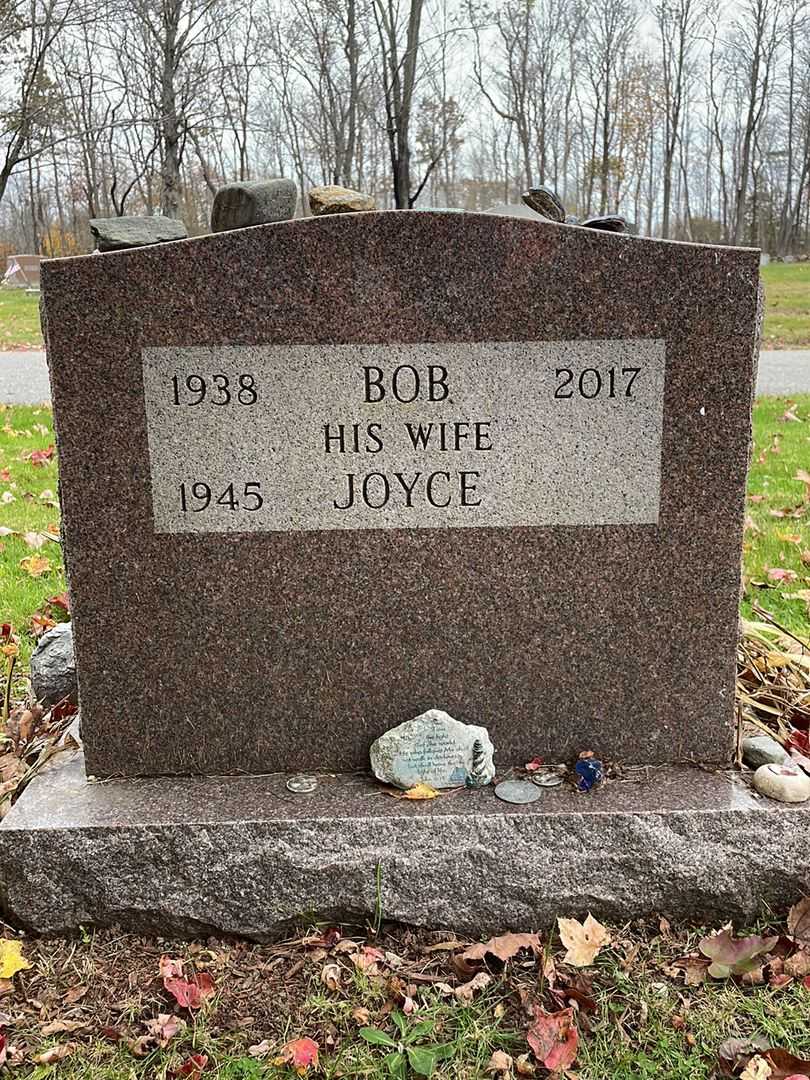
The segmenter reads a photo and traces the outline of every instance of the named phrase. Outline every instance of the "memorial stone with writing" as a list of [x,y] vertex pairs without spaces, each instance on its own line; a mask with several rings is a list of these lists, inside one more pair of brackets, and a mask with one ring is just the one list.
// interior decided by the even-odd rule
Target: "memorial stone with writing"
[[438,788],[458,787],[473,783],[485,786],[494,778],[493,747],[485,727],[460,723],[442,710],[432,709],[382,734],[371,746],[370,757],[372,771],[379,780],[406,789],[422,784]]
[[370,743],[384,731],[439,701],[460,722],[487,724],[501,762],[562,761],[591,746],[604,758],[653,763],[730,760],[744,489],[749,446],[758,274],[757,252],[635,239],[556,224],[479,215],[395,212],[288,222],[124,253],[43,263],[46,331],[60,458],[65,535],[88,769],[95,775],[255,772],[367,768]]

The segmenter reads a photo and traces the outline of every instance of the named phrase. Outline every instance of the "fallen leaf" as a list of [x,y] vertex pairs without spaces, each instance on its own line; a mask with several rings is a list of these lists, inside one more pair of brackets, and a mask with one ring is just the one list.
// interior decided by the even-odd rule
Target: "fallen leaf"
[[40,1030],[40,1034],[45,1037],[50,1037],[57,1034],[70,1033],[80,1030],[88,1026],[86,1022],[78,1020],[56,1020],[43,1026]]
[[151,1036],[155,1038],[160,1048],[165,1048],[168,1044],[185,1026],[185,1022],[179,1017],[174,1014],[159,1014],[156,1018],[145,1020],[144,1025]]
[[537,772],[543,765],[543,759],[539,757],[535,757],[530,761],[526,763],[524,767],[527,772]]
[[65,591],[48,598],[47,603],[55,607],[63,609],[66,613],[70,613],[70,603],[68,594]]
[[772,1069],[769,1063],[762,1056],[756,1056],[751,1058],[740,1075],[740,1080],[768,1080],[772,1075]]
[[551,1072],[562,1072],[570,1068],[576,1058],[578,1038],[578,1032],[573,1020],[573,1009],[565,1009],[555,1013],[547,1013],[538,1006],[534,1006],[534,1019],[527,1033],[527,1040],[536,1058]]
[[27,456],[31,465],[41,467],[45,465],[51,461],[54,455],[55,449],[53,445],[50,445],[44,449],[31,451]]
[[512,1057],[500,1049],[493,1052],[485,1071],[488,1073],[507,1074],[511,1072],[513,1061]]
[[13,493],[9,490],[3,492],[0,496],[0,501],[4,504],[8,504],[12,503],[17,500]]
[[803,898],[791,907],[787,919],[787,925],[790,936],[803,947],[810,947],[810,896]]
[[33,555],[22,559],[19,564],[20,568],[34,578],[38,578],[49,572],[52,568],[50,560],[44,556]]
[[368,1026],[370,1022],[370,1014],[368,1008],[357,1006],[351,1011],[352,1018],[359,1026]]
[[707,972],[715,978],[728,978],[731,974],[740,975],[758,968],[757,958],[769,952],[778,942],[778,937],[764,938],[758,935],[738,939],[734,938],[727,928],[718,933],[704,937],[699,944],[700,952],[712,961]]
[[266,1057],[269,1053],[271,1049],[271,1043],[266,1039],[261,1042],[253,1045],[248,1048],[248,1052],[251,1057],[258,1058]]
[[591,965],[602,948],[611,942],[610,935],[607,929],[589,914],[583,924],[575,919],[557,918],[561,942],[568,949],[563,962],[578,967],[586,967]]
[[184,966],[182,961],[171,958],[165,954],[160,957],[158,967],[160,979],[173,978],[182,978],[184,971]]
[[797,580],[798,574],[792,570],[778,567],[767,569],[766,573],[768,578],[773,581],[779,581],[791,583]]
[[195,1080],[208,1065],[208,1056],[204,1054],[192,1054],[180,1067],[167,1071],[167,1080],[174,1080],[181,1077],[189,1077]]
[[18,972],[25,969],[30,969],[32,965],[22,956],[22,944],[17,940],[1,939],[0,944],[0,979],[10,979]]
[[59,1044],[33,1057],[32,1060],[35,1063],[49,1066],[57,1063],[73,1053],[77,1048],[77,1043],[69,1042],[64,1044]]
[[772,1069],[770,1080],[790,1080],[796,1076],[804,1080],[810,1076],[810,1061],[798,1058],[789,1052],[781,1048],[773,1048],[763,1054]]
[[304,1075],[310,1066],[317,1069],[318,1063],[319,1044],[311,1038],[305,1037],[287,1043],[281,1048],[280,1057],[282,1063],[291,1065],[299,1075]]
[[528,1053],[524,1053],[515,1059],[515,1068],[517,1073],[522,1076],[530,1076],[535,1074],[536,1068],[532,1062]]
[[10,467],[5,467],[2,469],[0,469],[0,482],[10,482],[11,478]]
[[492,981],[492,976],[486,972],[479,972],[468,982],[457,987],[454,991],[454,995],[456,999],[464,1003],[470,1003],[476,994],[484,990]]
[[175,999],[180,1006],[193,1010],[199,1009],[205,1000],[215,993],[215,988],[212,978],[208,973],[200,972],[193,977],[193,981],[172,977],[164,978],[163,983],[165,988]]
[[490,954],[505,962],[516,955],[522,949],[529,949],[536,953],[541,951],[541,943],[539,935],[535,933],[508,933],[503,935],[495,937],[484,943],[475,944],[466,949],[462,955],[463,960],[467,961],[484,959],[486,955]]
[[403,792],[396,793],[396,797],[404,799],[415,800],[428,800],[433,799],[439,796],[439,791],[427,784],[420,783]]
[[85,996],[88,992],[88,987],[84,985],[78,985],[68,989],[63,996],[62,1000],[66,1004],[75,1004]]
[[342,972],[340,966],[336,963],[330,963],[323,967],[320,977],[321,981],[329,990],[334,992],[340,990],[341,986]]

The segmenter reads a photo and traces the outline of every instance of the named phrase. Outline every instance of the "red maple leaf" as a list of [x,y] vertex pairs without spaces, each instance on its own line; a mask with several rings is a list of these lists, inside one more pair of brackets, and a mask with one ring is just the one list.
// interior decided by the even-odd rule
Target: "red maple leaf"
[[196,1054],[191,1056],[180,1066],[176,1069],[171,1070],[167,1075],[170,1080],[174,1080],[181,1077],[189,1077],[195,1080],[207,1066],[209,1058],[204,1054]]
[[175,999],[180,1006],[193,1010],[199,1009],[207,998],[214,994],[215,990],[213,980],[209,974],[203,972],[194,976],[192,981],[174,977],[165,977],[163,981],[164,987]]
[[284,1062],[290,1065],[302,1076],[310,1066],[318,1068],[318,1060],[319,1044],[311,1038],[305,1037],[287,1043],[282,1047],[280,1055]]
[[46,448],[41,450],[35,450],[30,453],[29,458],[31,465],[36,466],[43,466],[50,461],[53,457],[55,450],[54,445],[50,445]]
[[573,1009],[569,1008],[553,1013],[548,1013],[535,1005],[534,1010],[534,1021],[527,1032],[527,1039],[536,1058],[551,1072],[561,1072],[569,1068],[576,1058],[578,1039],[578,1032],[573,1019]]

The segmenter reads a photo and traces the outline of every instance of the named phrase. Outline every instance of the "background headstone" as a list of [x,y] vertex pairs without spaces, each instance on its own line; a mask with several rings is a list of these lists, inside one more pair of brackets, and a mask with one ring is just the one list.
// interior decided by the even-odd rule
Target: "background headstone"
[[[93,775],[346,770],[366,766],[373,738],[438,701],[459,721],[486,724],[502,763],[568,760],[590,747],[604,760],[721,762],[731,757],[741,547],[756,334],[758,253],[663,242],[492,215],[396,212],[289,222],[104,258],[83,257],[43,263],[47,341],[59,446],[65,534],[88,766]],[[407,425],[433,425],[426,451],[410,446]]]

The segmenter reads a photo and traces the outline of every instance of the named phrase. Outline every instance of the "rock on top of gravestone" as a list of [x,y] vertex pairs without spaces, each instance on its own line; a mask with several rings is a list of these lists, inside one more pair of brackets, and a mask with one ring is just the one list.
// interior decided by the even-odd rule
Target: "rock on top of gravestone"
[[320,216],[331,214],[360,212],[376,210],[376,202],[372,197],[358,191],[338,186],[321,186],[310,189],[308,195],[310,210],[313,216]]
[[461,723],[442,710],[432,709],[386,732],[375,740],[370,751],[371,767],[377,779],[405,790],[421,783],[437,788],[464,787],[469,777],[478,787],[490,783],[495,774],[493,761],[494,747],[485,727]]
[[212,233],[289,220],[294,216],[297,200],[297,186],[290,178],[271,178],[263,180],[234,182],[221,187],[216,193],[212,208],[211,225]]
[[130,216],[124,217],[90,219],[89,226],[98,250],[102,252],[126,249],[179,240],[187,238],[187,232],[184,223],[177,219],[160,216]]

